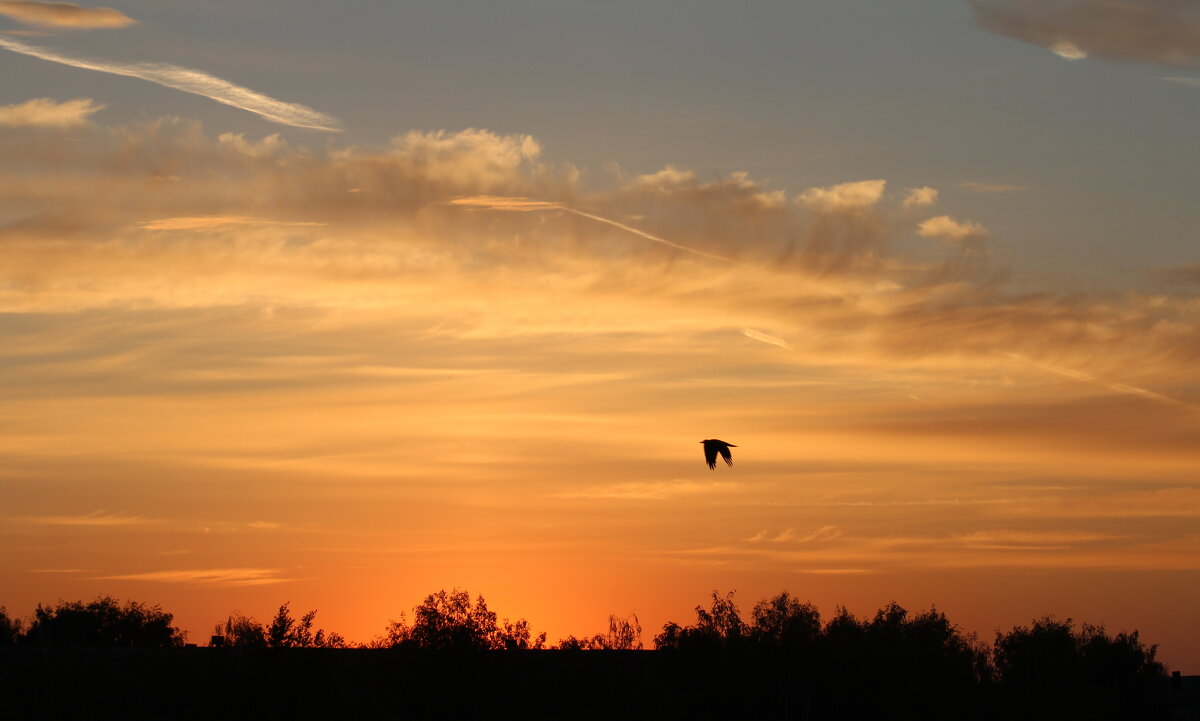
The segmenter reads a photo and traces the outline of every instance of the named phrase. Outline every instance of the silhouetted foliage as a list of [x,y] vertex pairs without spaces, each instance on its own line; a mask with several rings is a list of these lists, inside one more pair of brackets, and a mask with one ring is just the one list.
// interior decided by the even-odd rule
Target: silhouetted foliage
[[23,622],[19,619],[10,618],[5,607],[0,606],[0,646],[14,646],[18,643],[23,633]]
[[1099,626],[1085,625],[1077,632],[1071,619],[1060,621],[1045,616],[1028,626],[1016,626],[1007,634],[997,633],[994,654],[1000,695],[1008,712],[1032,719],[1061,718],[1066,714],[1099,719],[1133,718],[1151,708],[1165,670],[1155,659],[1157,646],[1143,646],[1136,632],[1111,637]]
[[598,633],[589,638],[581,639],[571,635],[561,640],[555,649],[572,651],[579,650],[643,650],[642,627],[636,613],[632,613],[627,617],[621,617],[611,613],[608,620],[609,626],[607,633]]
[[263,625],[251,617],[242,615],[235,611],[227,619],[224,624],[217,624],[214,630],[214,636],[222,637],[222,642],[225,646],[247,648],[267,648],[266,631]]
[[733,590],[722,597],[714,590],[711,596],[711,606],[709,610],[699,605],[695,607],[697,621],[695,625],[684,627],[672,622],[664,625],[663,632],[654,638],[658,649],[691,649],[729,647],[739,646],[747,637],[747,628],[733,599]]
[[317,611],[313,609],[297,620],[290,615],[289,603],[285,602],[280,607],[275,617],[266,630],[266,645],[273,648],[346,648],[345,640],[340,634],[334,633],[327,634],[323,629],[319,629],[314,633],[312,629]]
[[785,591],[770,599],[765,599],[756,604],[752,612],[753,624],[751,631],[754,640],[758,643],[776,646],[792,650],[811,649],[820,638],[821,632],[820,612],[810,603],[801,602]]
[[223,624],[216,624],[214,635],[222,637],[222,644],[230,647],[255,648],[347,648],[347,643],[339,633],[328,633],[323,629],[312,631],[317,610],[310,611],[297,620],[290,613],[289,602],[285,602],[279,608],[271,623],[265,626],[254,619],[235,612],[231,614]]
[[[755,719],[765,718],[996,721],[1012,719],[1162,719],[1197,706],[1181,694],[1168,695],[1164,668],[1135,632],[1110,635],[1101,627],[1044,618],[997,635],[990,647],[963,633],[937,608],[911,613],[894,602],[861,619],[840,606],[824,625],[816,607],[784,592],[755,604],[749,622],[742,619],[733,594],[713,592],[707,606],[697,606],[694,625],[668,622],[655,640],[661,653],[630,653],[642,647],[639,617],[610,615],[607,632],[584,638],[566,637],[556,647],[560,653],[494,654],[486,651],[544,649],[545,633],[534,636],[526,619],[499,622],[484,600],[457,588],[430,595],[371,644],[390,652],[294,653],[289,649],[346,648],[342,637],[314,628],[316,610],[295,618],[285,602],[268,625],[234,612],[215,631],[239,652],[129,646],[179,646],[183,638],[162,609],[108,598],[37,608],[27,628],[0,607],[0,647],[0,672],[0,708],[36,711],[39,717],[116,717],[140,703],[157,714],[184,698],[199,704],[192,716],[208,718],[238,707],[266,717],[311,715],[314,699],[322,709],[356,717],[394,716],[401,698],[405,718],[440,719],[496,716],[495,699],[537,694],[546,709],[568,709],[572,718]],[[86,706],[70,707],[70,697],[86,698]],[[125,646],[118,649],[79,649],[71,646]]]
[[164,611],[158,606],[148,606],[131,600],[122,606],[115,598],[104,596],[90,602],[60,602],[54,607],[38,606],[28,629],[21,638],[24,643],[45,646],[70,646],[103,647],[126,646],[161,647],[182,646],[184,638],[183,633],[171,625],[173,615]]
[[435,650],[534,650],[544,648],[546,636],[544,632],[534,637],[526,620],[522,618],[512,623],[506,619],[498,626],[496,613],[489,610],[482,594],[472,603],[469,592],[456,588],[451,591],[441,590],[426,597],[423,602],[414,608],[412,625],[408,625],[402,613],[401,620],[390,623],[382,639],[378,639],[375,645],[391,647],[407,646]]

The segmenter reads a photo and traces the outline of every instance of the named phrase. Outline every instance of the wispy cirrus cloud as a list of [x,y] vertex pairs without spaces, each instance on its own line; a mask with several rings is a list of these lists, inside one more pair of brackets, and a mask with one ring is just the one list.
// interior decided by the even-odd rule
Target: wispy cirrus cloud
[[217,102],[254,113],[270,121],[289,126],[332,132],[341,131],[337,119],[303,105],[281,101],[201,71],[165,63],[128,63],[95,59],[70,55],[50,49],[32,45],[7,37],[0,36],[0,47],[13,52],[74,67],[117,75],[142,79],[156,84],[208,98]]
[[135,24],[135,20],[115,9],[106,7],[86,8],[73,3],[57,2],[37,2],[29,0],[0,0],[0,14],[20,22],[41,27],[60,29],[85,29],[120,28]]
[[236,568],[176,569],[127,574],[116,574],[95,577],[99,580],[120,580],[188,584],[242,586],[267,585],[281,583],[292,580],[281,576],[282,570],[270,568]]
[[79,515],[46,515],[25,517],[21,520],[40,525],[114,527],[154,524],[163,522],[158,519],[145,518],[141,516],[96,511],[89,514]]
[[1200,87],[1200,78],[1194,77],[1170,76],[1165,77],[1161,77],[1158,79],[1168,82],[1189,87]]
[[1119,535],[1110,533],[1067,530],[1040,530],[1036,531],[1003,529],[996,529],[971,532],[953,537],[966,546],[987,549],[1018,549],[1032,550],[1063,549],[1084,544],[1091,544],[1123,538]]
[[78,98],[59,103],[49,98],[37,98],[18,104],[0,106],[0,126],[12,127],[35,126],[62,128],[76,127],[85,124],[90,116],[106,106],[87,98]]

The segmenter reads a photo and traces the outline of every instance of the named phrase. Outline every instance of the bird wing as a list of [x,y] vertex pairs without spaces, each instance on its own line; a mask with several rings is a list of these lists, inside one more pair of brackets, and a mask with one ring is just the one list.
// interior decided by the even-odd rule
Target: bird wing
[[[730,448],[728,444],[727,444],[720,447],[719,449],[721,456],[728,466],[732,466],[733,465]],[[712,464],[715,465],[715,462]]]
[[[706,442],[704,444],[704,449],[705,459],[710,469],[715,469],[717,454],[717,450],[716,445]],[[728,450],[723,452],[727,454]]]

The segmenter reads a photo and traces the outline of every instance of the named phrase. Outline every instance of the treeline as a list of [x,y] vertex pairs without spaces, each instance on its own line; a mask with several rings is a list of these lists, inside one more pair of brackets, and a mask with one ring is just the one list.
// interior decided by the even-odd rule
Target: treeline
[[[635,707],[666,717],[965,719],[1046,718],[1153,719],[1165,714],[1166,670],[1136,632],[1111,634],[1102,627],[1044,618],[996,634],[990,644],[963,632],[937,609],[912,613],[893,603],[862,619],[841,608],[825,621],[814,606],[784,592],[759,602],[744,617],[731,594],[713,593],[709,604],[696,606],[694,623],[667,622],[653,640],[656,654],[592,654],[583,651],[638,651],[644,646],[638,617],[610,615],[608,632],[582,638],[570,636],[553,646],[524,619],[500,619],[482,599],[456,589],[434,593],[368,643],[351,646],[339,634],[315,628],[315,610],[295,618],[286,602],[268,624],[234,612],[214,628],[213,644],[243,649],[261,664],[271,665],[271,649],[380,649],[407,674],[425,674],[420,689],[435,689],[448,682],[431,669],[469,667],[475,675],[531,685],[530,693],[609,693],[613,684],[629,704],[612,697],[596,704],[622,716]],[[16,620],[0,607],[0,646],[53,647],[179,647],[185,638],[162,608],[104,597],[88,602],[64,602],[36,609],[29,621]]]

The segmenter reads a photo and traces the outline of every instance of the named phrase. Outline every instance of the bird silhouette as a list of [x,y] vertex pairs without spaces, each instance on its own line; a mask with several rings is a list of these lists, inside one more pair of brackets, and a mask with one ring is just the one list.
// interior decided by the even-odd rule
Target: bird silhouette
[[707,439],[702,441],[706,461],[710,469],[715,469],[718,452],[728,466],[733,465],[730,449],[737,446],[718,439]]

